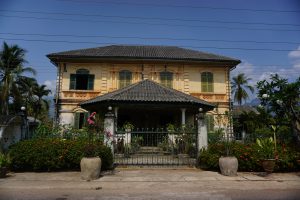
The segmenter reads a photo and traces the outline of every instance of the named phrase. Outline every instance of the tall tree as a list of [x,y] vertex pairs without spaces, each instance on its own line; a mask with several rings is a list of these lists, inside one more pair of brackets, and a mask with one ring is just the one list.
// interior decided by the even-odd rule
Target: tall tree
[[49,104],[47,100],[43,99],[44,96],[48,96],[51,92],[52,91],[46,88],[48,86],[44,85],[36,85],[33,90],[33,92],[36,98],[34,105],[35,105],[35,114],[34,116],[35,120],[41,113],[44,107],[46,111],[47,110],[49,109]]
[[247,78],[244,73],[241,73],[236,76],[232,78],[232,83],[231,81],[232,89],[232,94],[234,94],[234,101],[236,101],[241,106],[243,99],[244,101],[249,98],[247,91],[249,91],[252,93],[254,92],[254,88],[248,83],[251,79],[252,78]]
[[1,114],[8,115],[9,113],[9,104],[13,89],[16,93],[17,88],[19,88],[15,85],[17,84],[17,79],[25,72],[29,72],[35,75],[35,71],[31,68],[22,66],[26,63],[25,56],[26,51],[18,46],[19,45],[13,45],[9,46],[5,41],[0,52],[0,85],[1,89],[0,100]]
[[276,125],[280,125],[284,123],[290,123],[294,133],[294,134],[300,146],[300,76],[293,82],[288,82],[288,80],[279,76],[280,75],[276,74],[270,76],[270,81],[264,80],[257,83],[258,92],[258,96],[261,100],[261,104],[263,105],[274,114],[273,118],[275,119]]

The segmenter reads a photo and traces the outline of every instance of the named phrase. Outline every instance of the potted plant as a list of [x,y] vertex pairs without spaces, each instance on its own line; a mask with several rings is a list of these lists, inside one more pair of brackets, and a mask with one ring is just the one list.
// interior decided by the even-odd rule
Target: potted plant
[[0,153],[0,178],[4,178],[6,175],[7,174],[10,163],[10,160],[8,156],[2,153]]
[[84,180],[90,181],[91,180],[98,179],[100,175],[101,169],[101,159],[97,154],[97,150],[96,152],[97,147],[94,143],[93,140],[94,132],[96,127],[95,126],[95,118],[96,112],[93,112],[88,118],[89,129],[88,136],[88,142],[86,146],[85,144],[84,151],[84,156],[81,160],[80,164],[81,174],[81,178]]
[[231,140],[230,142],[229,133],[227,133],[226,136],[224,143],[225,154],[219,158],[219,167],[222,175],[229,176],[235,176],[237,175],[238,167],[238,161],[236,157],[234,155],[233,157],[232,150],[233,143]]
[[134,125],[129,122],[126,121],[123,125],[122,127],[125,131],[126,132],[130,132],[134,129]]
[[272,173],[274,169],[275,165],[275,143],[272,137],[268,138],[264,138],[258,139],[257,138],[256,143],[258,147],[258,152],[260,156],[262,164],[262,166],[267,173]]

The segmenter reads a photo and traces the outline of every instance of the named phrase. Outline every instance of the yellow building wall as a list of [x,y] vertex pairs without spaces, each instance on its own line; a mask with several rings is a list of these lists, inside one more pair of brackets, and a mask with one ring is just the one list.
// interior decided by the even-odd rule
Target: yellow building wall
[[[119,72],[123,70],[128,70],[132,72],[132,84],[142,80],[142,72],[145,79],[149,79],[159,83],[160,81],[160,72],[168,71],[173,73],[173,88],[180,91],[194,96],[212,103],[218,104],[218,113],[224,113],[228,111],[229,105],[228,74],[228,68],[220,66],[191,65],[177,64],[163,65],[165,64],[123,64],[101,63],[64,63],[66,64],[60,64],[61,75],[57,78],[60,80],[60,88],[59,99],[62,100],[61,106],[61,110],[72,112],[77,106],[80,100],[84,101],[109,92],[119,89]],[[87,69],[90,73],[95,75],[94,84],[94,91],[82,90],[70,90],[70,74],[76,74],[77,69]],[[201,72],[212,72],[214,79],[214,92],[210,93],[203,93],[201,90]],[[215,110],[210,113],[216,113],[216,110]],[[64,102],[64,100],[69,100]]]

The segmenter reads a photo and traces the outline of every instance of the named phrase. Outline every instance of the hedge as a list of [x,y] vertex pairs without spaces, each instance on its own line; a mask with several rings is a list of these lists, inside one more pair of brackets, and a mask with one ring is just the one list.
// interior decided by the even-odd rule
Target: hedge
[[[11,146],[9,150],[9,154],[11,158],[11,168],[16,171],[50,171],[73,170],[80,170],[80,161],[84,154],[84,148],[87,144],[87,140],[67,140],[55,138],[47,138],[45,139],[39,139],[27,140],[19,142]],[[111,168],[113,163],[113,156],[110,149],[102,144],[99,140],[94,143],[97,145],[96,154],[101,158],[102,162],[102,170],[107,170]]]
[[[256,144],[248,144],[248,145],[240,143],[232,143],[232,155],[238,158],[239,171],[263,171],[261,165],[261,161],[258,153]],[[296,171],[300,170],[300,165],[296,162],[299,158],[300,154],[292,147],[288,147],[284,144],[278,144],[277,150],[278,152],[278,157],[276,163],[275,171],[281,172]],[[220,157],[224,155],[225,149],[224,144],[220,143],[218,144],[210,144],[206,150],[204,149],[200,151],[198,159],[198,166],[203,169],[208,170],[219,170],[218,161]]]

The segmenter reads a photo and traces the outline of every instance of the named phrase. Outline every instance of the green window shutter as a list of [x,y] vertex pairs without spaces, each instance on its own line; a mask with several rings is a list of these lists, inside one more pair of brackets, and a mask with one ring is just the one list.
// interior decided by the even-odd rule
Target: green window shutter
[[160,74],[160,78],[161,84],[167,87],[172,88],[173,88],[173,73],[171,72],[161,72]]
[[89,114],[90,113],[86,112],[84,114],[84,121],[83,126],[87,126],[87,120],[89,116]]
[[132,73],[130,71],[124,70],[120,72],[119,73],[119,88],[122,88],[127,86],[131,84],[132,78]]
[[94,81],[95,75],[88,75],[88,85],[87,89],[89,90],[93,90],[94,88]]
[[207,127],[207,131],[210,132],[214,130],[214,119],[213,115],[211,115],[207,114],[206,116],[205,114],[205,119]]
[[201,91],[204,92],[213,92],[214,88],[213,90],[213,74],[210,72],[203,72],[201,75]]
[[74,113],[74,128],[77,128],[78,130],[79,126],[80,114],[81,113]]
[[75,90],[76,88],[76,74],[71,74],[70,77],[70,85],[69,89],[72,90],[72,89]]

